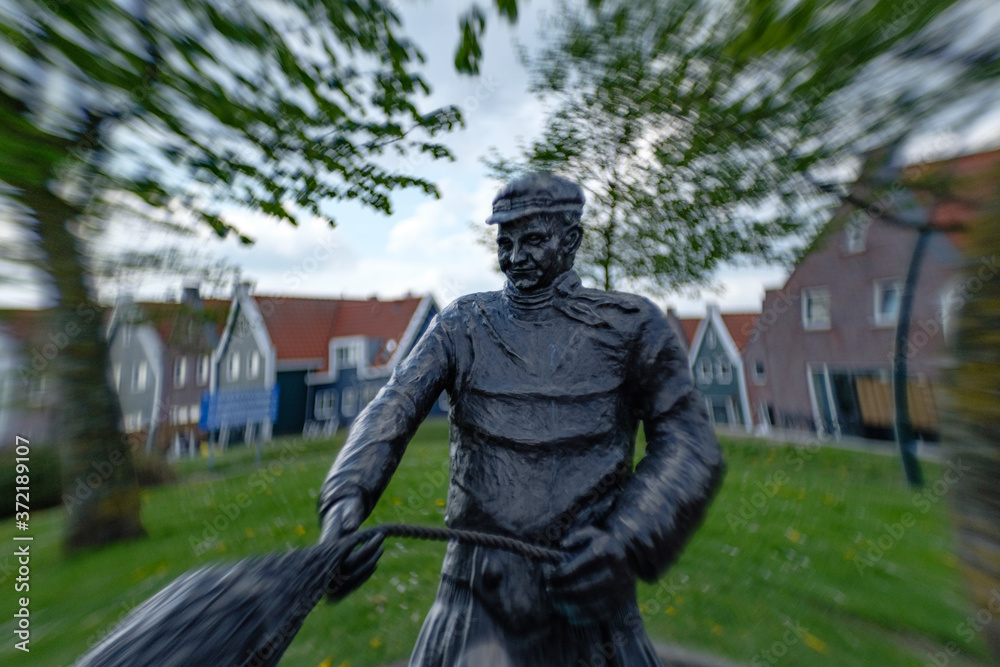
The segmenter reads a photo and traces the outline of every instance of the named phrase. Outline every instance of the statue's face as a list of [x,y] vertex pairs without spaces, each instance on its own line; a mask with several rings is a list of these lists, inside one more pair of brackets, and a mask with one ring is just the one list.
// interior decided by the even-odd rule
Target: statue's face
[[572,263],[571,248],[575,249],[574,239],[570,239],[562,225],[539,215],[500,224],[497,236],[499,266],[510,282],[521,291],[529,291],[547,287],[562,273],[570,268]]

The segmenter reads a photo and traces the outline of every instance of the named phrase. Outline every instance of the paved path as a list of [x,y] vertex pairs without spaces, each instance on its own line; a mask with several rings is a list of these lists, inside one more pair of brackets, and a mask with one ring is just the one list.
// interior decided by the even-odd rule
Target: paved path
[[[838,440],[832,438],[821,441],[811,432],[792,430],[782,430],[772,429],[768,434],[752,434],[742,430],[718,428],[715,429],[719,435],[737,439],[749,439],[773,446],[800,445],[819,443],[824,447],[899,457],[899,449],[896,441],[877,440],[852,437],[844,437]],[[941,462],[943,458],[940,445],[918,442],[917,454],[919,459],[934,462]]]

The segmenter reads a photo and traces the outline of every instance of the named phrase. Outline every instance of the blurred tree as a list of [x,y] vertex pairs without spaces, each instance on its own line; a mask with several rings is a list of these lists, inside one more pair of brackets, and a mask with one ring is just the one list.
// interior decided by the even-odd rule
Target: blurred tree
[[[1000,423],[1000,283],[997,268],[1000,245],[1000,168],[996,166],[971,184],[975,191],[990,196],[981,205],[970,227],[963,280],[955,295],[956,305],[960,307],[957,330],[952,344],[955,360],[947,375],[944,429],[942,433],[943,450],[959,477],[944,476],[925,492],[943,496],[942,483],[949,496],[958,558],[971,594],[971,611],[991,610],[991,622],[982,623],[981,618],[971,625],[982,637],[995,656],[1000,660],[1000,623],[996,623],[996,599],[1000,586]],[[957,186],[968,188],[968,179]]]
[[[25,242],[18,253],[8,251],[0,261],[36,260],[47,275],[57,303],[53,332],[66,342],[51,366],[58,375],[62,407],[59,441],[64,450],[64,482],[73,485],[84,479],[92,492],[69,513],[64,545],[69,550],[142,535],[139,495],[128,449],[119,431],[120,409],[107,377],[107,351],[88,269],[88,242],[110,217],[123,211],[181,232],[207,225],[219,235],[240,234],[223,215],[237,205],[262,211],[294,225],[299,214],[329,218],[321,203],[352,199],[389,214],[391,190],[413,186],[437,197],[435,185],[421,177],[396,173],[378,164],[383,153],[418,151],[436,158],[450,158],[447,148],[432,139],[462,123],[457,107],[444,107],[423,114],[416,103],[430,88],[417,70],[424,60],[416,46],[400,34],[400,20],[389,2],[378,0],[285,0],[279,3],[238,0],[90,0],[83,2],[13,0],[0,5],[0,198]],[[475,5],[460,17],[462,35],[454,63],[461,72],[476,73],[486,17]],[[494,0],[499,15],[516,20],[516,1]]]
[[997,12],[982,1],[924,0],[799,0],[780,4],[769,0],[679,0],[672,2],[611,0],[589,3],[587,8],[562,7],[543,30],[552,40],[539,54],[522,56],[532,74],[532,89],[548,107],[544,134],[511,160],[494,152],[485,160],[497,179],[535,168],[557,171],[581,182],[590,193],[589,219],[577,266],[605,290],[624,284],[656,292],[705,283],[721,262],[794,260],[839,200],[836,186],[854,181],[860,156],[877,146],[894,143],[948,109],[950,127],[958,127],[985,108],[1000,73],[1000,49],[983,26],[998,23]]

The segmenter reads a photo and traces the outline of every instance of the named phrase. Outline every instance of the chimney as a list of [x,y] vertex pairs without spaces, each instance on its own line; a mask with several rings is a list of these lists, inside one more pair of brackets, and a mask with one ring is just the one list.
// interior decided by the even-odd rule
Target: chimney
[[193,305],[199,304],[200,300],[199,287],[196,285],[184,285],[181,297],[181,304]]

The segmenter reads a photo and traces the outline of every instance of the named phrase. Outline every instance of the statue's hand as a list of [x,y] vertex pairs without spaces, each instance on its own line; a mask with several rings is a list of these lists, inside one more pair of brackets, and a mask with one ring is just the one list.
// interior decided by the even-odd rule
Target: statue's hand
[[379,559],[383,553],[382,544],[385,535],[376,533],[357,546],[344,558],[326,591],[329,602],[337,602],[344,598],[362,585],[374,573]]
[[575,624],[596,620],[606,617],[631,596],[634,589],[635,576],[629,565],[625,547],[613,534],[593,527],[587,527],[571,532],[562,543],[562,548],[570,554],[568,560],[547,568],[547,587],[556,609]]
[[[369,538],[345,557],[326,592],[330,600],[335,602],[345,597],[363,584],[375,571],[377,563],[383,552],[381,546],[384,536],[379,534]],[[323,511],[321,521],[322,527],[320,541],[323,542],[346,539],[357,530],[364,518],[361,500],[356,496],[348,496],[335,502]]]

